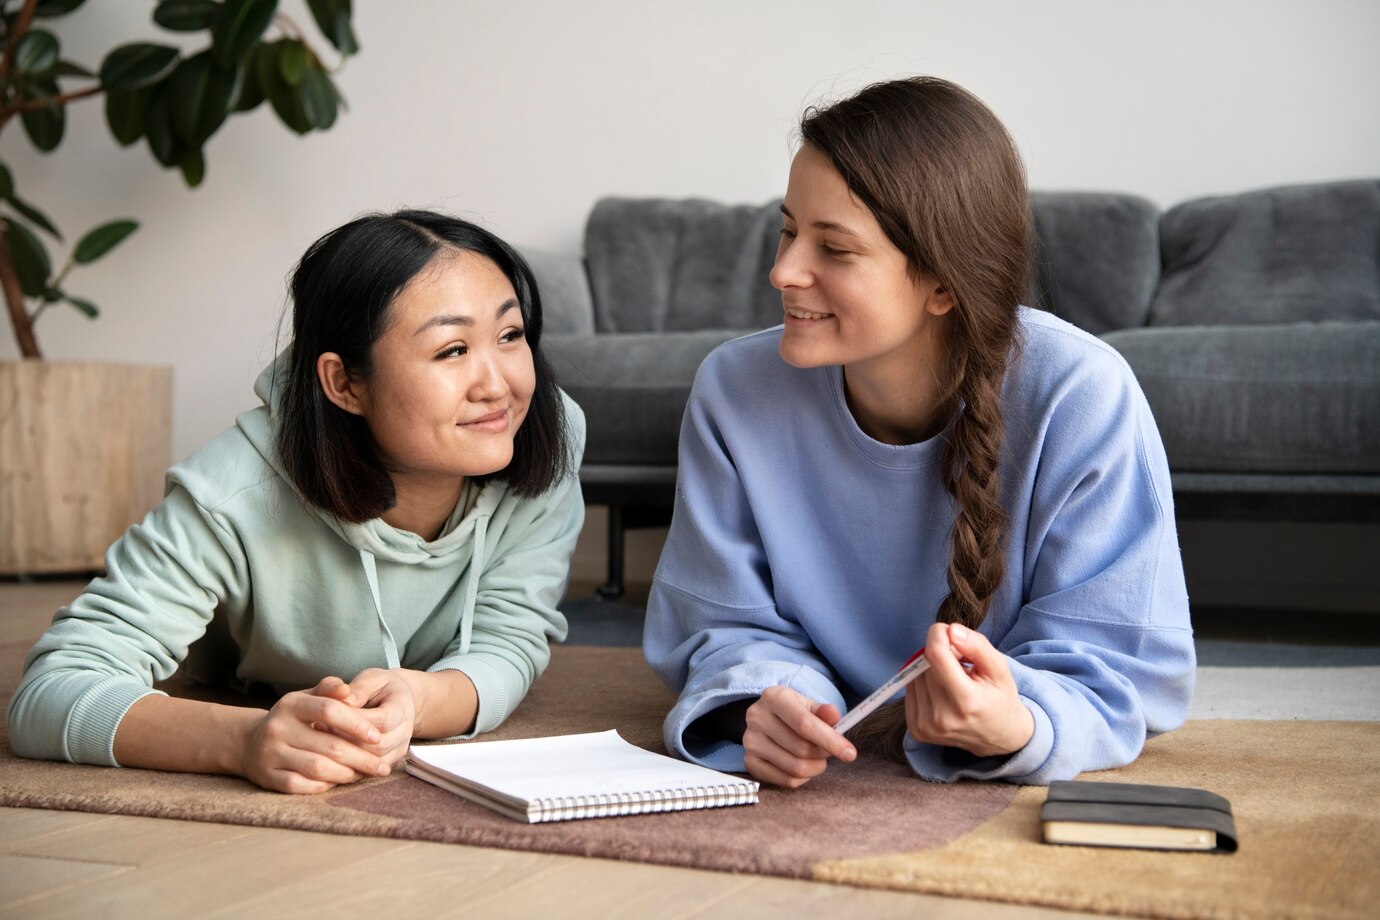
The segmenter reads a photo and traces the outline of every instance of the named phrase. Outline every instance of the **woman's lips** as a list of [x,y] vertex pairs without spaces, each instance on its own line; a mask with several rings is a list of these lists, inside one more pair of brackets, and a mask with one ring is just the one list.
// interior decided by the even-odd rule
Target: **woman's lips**
[[509,423],[508,414],[504,409],[480,417],[470,421],[460,423],[460,427],[473,431],[488,433],[501,433],[507,430]]

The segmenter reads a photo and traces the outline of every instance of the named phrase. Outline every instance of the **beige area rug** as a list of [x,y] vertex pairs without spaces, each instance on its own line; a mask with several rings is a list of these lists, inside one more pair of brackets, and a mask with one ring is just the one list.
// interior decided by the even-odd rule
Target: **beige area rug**
[[[462,843],[824,880],[865,886],[1149,917],[1372,917],[1380,900],[1380,723],[1206,721],[1155,739],[1135,765],[1085,778],[1198,786],[1226,795],[1233,802],[1241,847],[1234,856],[1048,846],[1039,842],[1038,812],[1045,790],[966,782],[950,786],[923,783],[897,766],[870,759],[834,766],[820,779],[795,792],[766,788],[757,806],[530,826],[518,824],[401,773],[311,798],[264,793],[239,779],[25,761],[0,744],[0,804],[128,814]],[[491,736],[512,738],[616,728],[632,742],[661,751],[659,722],[672,700],[633,649],[557,648],[551,667],[509,722]],[[0,648],[0,694],[12,692],[23,649]]]

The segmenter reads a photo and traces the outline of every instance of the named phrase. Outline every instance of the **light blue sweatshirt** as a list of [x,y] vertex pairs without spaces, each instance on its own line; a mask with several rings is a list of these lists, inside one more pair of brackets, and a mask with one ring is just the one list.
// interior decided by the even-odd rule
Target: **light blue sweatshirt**
[[[58,615],[27,656],[24,676],[7,712],[11,745],[22,756],[112,765],[115,730],[129,707],[182,665],[191,678],[280,693],[312,686],[329,674],[348,680],[371,666],[463,671],[478,689],[477,733],[495,728],[511,712],[549,661],[548,642],[566,637],[566,621],[557,609],[585,509],[574,473],[537,498],[516,498],[502,482],[489,481],[465,514],[462,502],[434,542],[376,520],[353,525],[304,505],[278,465],[273,435],[276,413],[269,412],[272,365],[254,387],[266,405],[238,416],[235,426],[168,473],[166,498],[139,524],[130,528],[106,553],[107,572]],[[563,396],[576,469],[584,442],[583,413]]]
[[[712,353],[699,370],[683,422],[674,523],[655,575],[643,644],[650,665],[680,697],[663,726],[668,750],[720,770],[744,769],[740,742],[687,737],[687,726],[717,708],[780,684],[844,711],[885,681],[921,645],[944,596],[954,502],[940,482],[940,463],[946,432],[919,444],[897,446],[876,442],[860,429],[846,405],[840,367],[793,369],[779,356],[779,328],[729,342]],[[1052,315],[1022,308],[1018,327],[1024,350],[1009,371],[1002,400],[1006,429],[1000,472],[1003,505],[1009,517],[1005,578],[981,630],[1008,659],[1020,697],[1035,719],[1034,735],[1023,749],[1006,757],[977,757],[965,751],[906,739],[906,754],[917,775],[938,782],[970,777],[1040,784],[1134,761],[1148,736],[1182,724],[1193,690],[1195,656],[1164,450],[1146,401],[1128,366],[1112,348]]]

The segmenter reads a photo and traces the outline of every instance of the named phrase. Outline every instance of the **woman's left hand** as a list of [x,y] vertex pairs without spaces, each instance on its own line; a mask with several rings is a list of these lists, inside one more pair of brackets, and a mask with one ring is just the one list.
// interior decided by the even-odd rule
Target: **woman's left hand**
[[919,741],[964,749],[978,756],[1006,755],[1022,749],[1034,733],[1034,718],[1019,698],[1006,656],[994,648],[985,635],[957,624],[936,623],[928,630],[925,655],[931,668],[908,685],[904,701],[909,734]]
[[391,766],[395,766],[404,759],[413,736],[417,705],[412,686],[398,671],[374,668],[361,672],[348,684],[341,682],[327,684],[335,679],[328,678],[316,687],[314,693],[335,698],[359,708],[380,733],[380,741],[363,747],[382,758]]

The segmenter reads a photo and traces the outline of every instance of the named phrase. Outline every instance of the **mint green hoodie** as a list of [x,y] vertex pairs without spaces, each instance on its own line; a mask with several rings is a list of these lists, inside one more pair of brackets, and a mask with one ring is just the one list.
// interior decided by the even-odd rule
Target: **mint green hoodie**
[[[281,693],[312,686],[329,674],[349,679],[370,666],[461,670],[479,692],[475,733],[491,730],[505,719],[549,661],[548,641],[565,639],[567,624],[558,609],[585,509],[574,472],[538,498],[516,498],[501,481],[489,481],[469,503],[463,501],[432,542],[377,520],[352,525],[304,504],[280,468],[274,444],[273,364],[261,374],[254,389],[265,405],[240,415],[234,426],[167,474],[167,496],[141,523],[130,528],[106,553],[107,572],[58,615],[27,656],[24,676],[7,712],[11,746],[21,756],[116,766],[112,745],[118,724],[131,705],[180,666],[195,679]],[[563,398],[576,468],[584,446],[584,416],[573,400]]]

